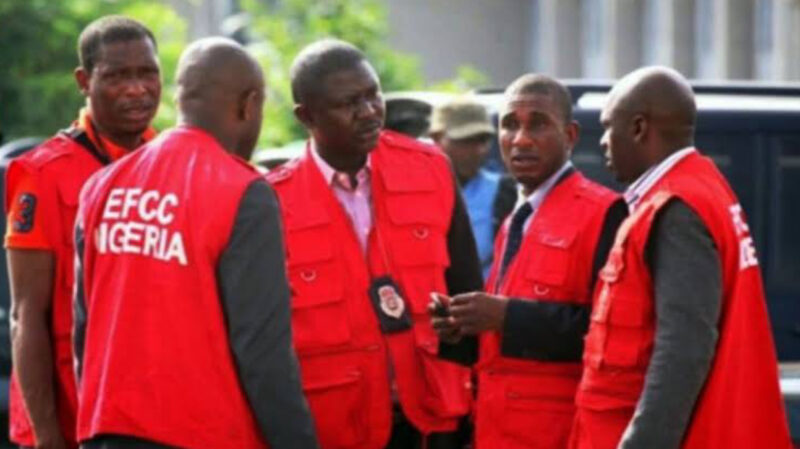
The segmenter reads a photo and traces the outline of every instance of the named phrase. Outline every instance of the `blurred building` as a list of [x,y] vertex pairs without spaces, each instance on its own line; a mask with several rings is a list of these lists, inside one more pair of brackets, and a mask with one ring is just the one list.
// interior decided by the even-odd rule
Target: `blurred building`
[[224,35],[237,39],[242,37],[243,29],[247,24],[243,17],[237,16],[240,11],[238,0],[161,0],[174,8],[176,12],[186,19],[189,28],[188,32],[191,39],[195,39],[212,35]]
[[641,65],[662,64],[674,67],[691,78],[713,80],[800,80],[800,0],[386,0],[390,29],[390,41],[397,49],[419,55],[427,80],[432,81],[452,77],[460,65],[469,64],[487,74],[494,85],[505,85],[524,71],[538,71],[565,78],[616,78]]

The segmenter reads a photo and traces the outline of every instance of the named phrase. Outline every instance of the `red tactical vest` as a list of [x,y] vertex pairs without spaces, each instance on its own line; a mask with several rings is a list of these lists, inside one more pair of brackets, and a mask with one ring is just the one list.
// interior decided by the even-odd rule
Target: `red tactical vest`
[[[532,300],[543,299],[568,303],[587,304],[591,299],[592,268],[594,255],[608,209],[618,197],[614,192],[587,179],[575,171],[553,187],[536,212],[518,253],[510,264],[501,283],[496,278],[506,241],[509,222],[508,218],[496,239],[494,263],[487,284],[488,290],[506,296]],[[509,448],[566,448],[573,417],[575,393],[581,372],[581,363],[531,361],[503,357],[500,353],[501,335],[495,331],[481,334],[479,363],[477,367],[479,388],[475,414],[476,449]]]
[[[424,433],[455,430],[458,418],[468,413],[471,388],[468,369],[437,359],[438,340],[430,324],[427,308],[430,291],[447,292],[444,273],[450,262],[446,239],[454,204],[454,184],[448,162],[438,150],[398,134],[384,131],[371,155],[371,190],[373,209],[373,223],[366,259],[348,218],[318,169],[310,153],[267,175],[280,200],[286,237],[289,278],[292,290],[292,321],[294,342],[300,361],[303,385],[323,449],[382,449],[388,440],[392,424],[388,359],[391,363],[399,401],[407,418]],[[368,294],[372,272],[375,277],[389,273],[399,285],[413,322],[412,330],[383,336]]]
[[590,329],[586,339],[584,359],[585,368],[577,397],[578,414],[573,439],[576,447],[599,449],[616,447],[639,399],[654,343],[655,319],[652,277],[643,257],[652,226],[659,210],[671,199],[676,197],[687,203],[700,217],[714,240],[721,261],[723,294],[717,348],[705,385],[699,395],[682,444],[683,449],[736,448],[791,448],[778,381],[777,362],[765,304],[762,282],[751,237],[736,196],[711,160],[695,152],[680,161],[642,198],[642,202],[620,228],[608,260],[600,275]]
[[167,132],[89,180],[82,193],[78,222],[84,226],[85,250],[83,259],[86,306],[88,312],[83,365],[79,389],[78,437],[81,442],[104,433],[132,436],[184,448],[264,448],[265,444],[240,385],[231,352],[216,277],[217,262],[230,236],[238,205],[247,186],[260,176],[254,168],[226,153],[214,138],[197,128],[180,127]]
[[[55,372],[55,394],[61,431],[69,447],[77,447],[75,428],[77,404],[72,358],[71,334],[72,330],[72,291],[74,272],[73,226],[81,187],[91,174],[102,167],[101,163],[86,149],[65,134],[58,134],[31,151],[13,160],[6,173],[6,185],[13,185],[22,165],[29,171],[38,172],[40,178],[49,180],[41,186],[41,194],[55,198],[58,205],[54,210],[55,216],[38,217],[47,221],[46,231],[50,242],[54,245],[53,252],[55,267],[51,316],[52,347]],[[22,446],[35,446],[35,440],[31,423],[15,376],[12,372],[9,396],[9,432],[11,441]],[[8,197],[13,191],[7,188],[5,200],[7,207],[13,199]]]

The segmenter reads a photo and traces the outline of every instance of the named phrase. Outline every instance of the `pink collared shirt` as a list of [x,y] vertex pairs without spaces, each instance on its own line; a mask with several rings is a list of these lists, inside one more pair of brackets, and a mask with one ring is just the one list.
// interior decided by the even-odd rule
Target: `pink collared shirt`
[[355,189],[351,190],[346,187],[347,181],[337,179],[337,177],[347,176],[343,173],[338,172],[332,167],[319,155],[315,144],[312,139],[310,146],[311,153],[316,164],[326,182],[331,188],[338,201],[350,219],[352,226],[363,252],[366,252],[367,242],[372,225],[370,174],[371,159],[368,155],[365,166],[357,172],[355,179],[357,183]]

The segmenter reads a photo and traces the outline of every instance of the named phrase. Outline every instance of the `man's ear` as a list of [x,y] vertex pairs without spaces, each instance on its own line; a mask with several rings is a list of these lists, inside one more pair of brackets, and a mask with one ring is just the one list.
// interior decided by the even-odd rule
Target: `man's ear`
[[74,71],[74,76],[79,88],[81,92],[84,96],[89,96],[89,82],[91,74],[84,69],[85,68],[78,66]]
[[259,115],[259,111],[263,106],[263,101],[261,98],[262,93],[255,89],[250,89],[244,93],[239,103],[238,114],[240,119],[244,121],[248,121]]
[[649,124],[646,116],[642,114],[636,114],[632,120],[632,135],[634,142],[638,143],[642,143],[646,140],[649,129]]
[[580,126],[578,122],[573,120],[565,126],[565,131],[566,135],[570,149],[574,148],[577,143],[579,139],[580,131]]
[[293,110],[295,117],[307,128],[311,128],[314,123],[313,115],[309,108],[306,104],[299,103],[294,105]]

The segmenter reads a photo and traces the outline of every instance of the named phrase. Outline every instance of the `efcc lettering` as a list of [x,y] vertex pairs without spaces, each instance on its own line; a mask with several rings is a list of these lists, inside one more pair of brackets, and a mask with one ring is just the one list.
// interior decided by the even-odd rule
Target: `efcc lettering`
[[746,223],[741,205],[738,203],[729,207],[729,210],[737,236],[740,238],[739,245],[739,268],[742,270],[759,265],[752,237],[749,234],[749,227]]
[[175,219],[174,212],[179,205],[178,197],[172,193],[163,194],[156,190],[144,190],[140,188],[116,188],[111,190],[103,209],[102,220],[95,233],[95,244],[98,252],[102,254],[136,254],[167,262],[175,261],[184,266],[188,264],[182,234],[178,231],[173,231],[169,226]]

